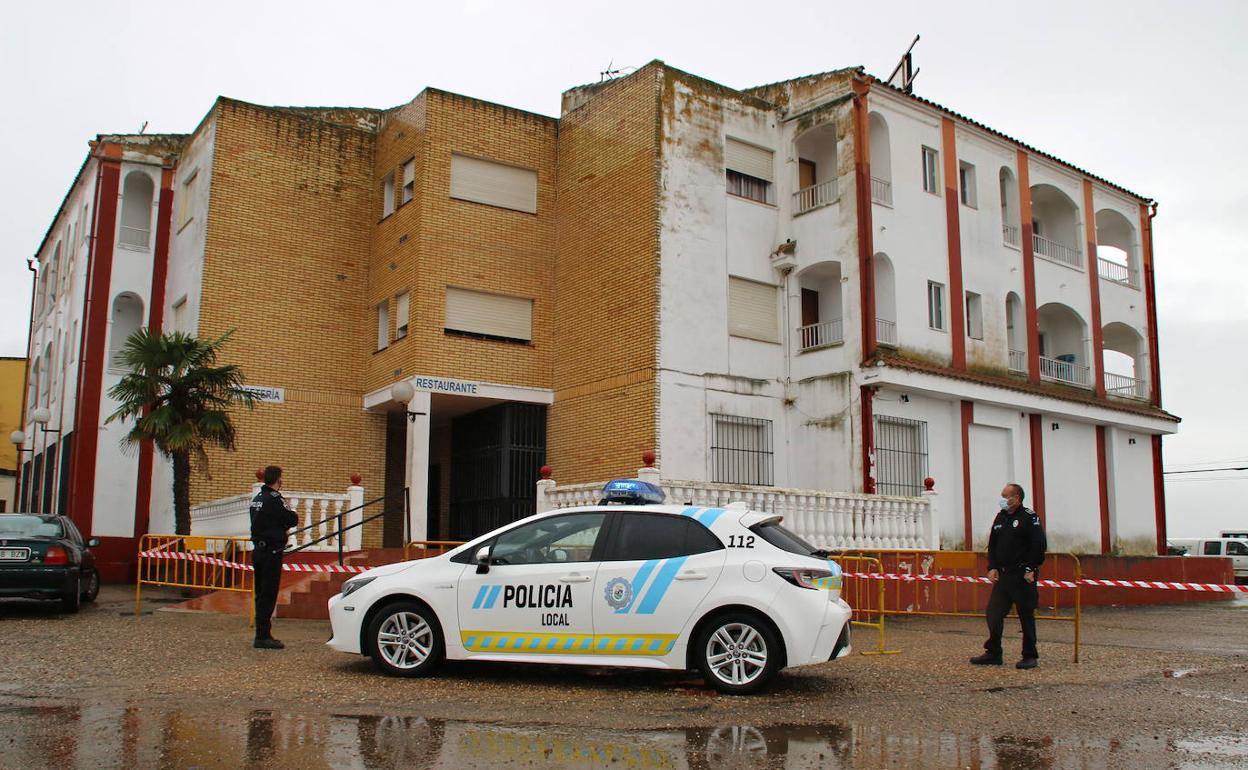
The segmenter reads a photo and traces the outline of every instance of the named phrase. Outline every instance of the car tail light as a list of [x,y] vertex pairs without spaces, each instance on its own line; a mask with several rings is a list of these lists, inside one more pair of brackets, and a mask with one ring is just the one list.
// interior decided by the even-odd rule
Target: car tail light
[[44,563],[53,565],[70,563],[67,551],[63,547],[57,546],[50,546],[47,550],[44,557]]
[[821,587],[815,583],[818,579],[830,577],[832,573],[827,570],[804,568],[787,568],[777,567],[772,570],[787,581],[796,586],[814,590]]

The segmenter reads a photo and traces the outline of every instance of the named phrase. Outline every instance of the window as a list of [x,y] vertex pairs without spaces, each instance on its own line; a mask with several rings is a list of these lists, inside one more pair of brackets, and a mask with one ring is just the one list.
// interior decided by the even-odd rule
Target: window
[[621,561],[663,559],[708,552],[724,548],[722,543],[702,525],[687,517],[656,514],[634,513],[621,513],[619,525],[609,550],[602,558],[609,561]]
[[451,177],[450,198],[479,203],[532,214],[537,212],[537,171],[466,156],[453,154],[451,160]]
[[389,216],[395,211],[395,179],[393,173],[386,176],[382,182],[382,198],[383,208],[382,219]]
[[415,170],[415,160],[411,159],[402,165],[402,184],[400,205],[410,202],[414,196]]
[[750,484],[768,486],[773,485],[773,461],[772,422],[768,420],[721,414],[711,414],[711,445],[712,481],[722,483]]
[[135,171],[127,175],[124,183],[119,240],[121,245],[139,250],[147,250],[150,239],[150,227],[154,189],[154,185],[150,176],[142,171]]
[[959,167],[959,177],[960,199],[962,204],[972,208],[977,208],[977,196],[975,166],[969,163],[964,162],[960,162]]
[[114,370],[124,370],[122,355],[128,338],[142,326],[143,320],[143,303],[136,295],[127,292],[118,295],[115,299],[113,305],[109,367]]
[[939,195],[938,151],[924,146],[922,149],[922,157],[923,189],[927,192],[935,195]]
[[540,564],[590,561],[606,515],[600,512],[593,512],[546,518],[505,532],[498,536],[490,550],[491,564],[500,565]]
[[1228,542],[1226,545],[1226,556],[1248,556],[1248,544],[1236,542]]
[[771,189],[774,178],[774,156],[773,151],[727,137],[724,151],[727,193],[766,204],[772,203]]
[[444,329],[446,333],[515,342],[529,342],[532,337],[532,321],[533,299],[496,294],[453,287],[447,287]]
[[773,285],[730,276],[729,281],[728,311],[729,335],[767,342],[779,342],[778,329],[777,296],[777,287]]
[[771,521],[755,525],[750,529],[768,543],[784,551],[805,556],[815,555],[819,550],[795,533],[775,522]]
[[408,332],[410,301],[410,293],[405,291],[398,294],[396,298],[396,340],[401,339],[407,336]]
[[177,228],[179,232],[193,219],[194,202],[193,198],[198,174],[198,168],[182,183],[177,202],[178,211],[177,216]]
[[185,333],[188,332],[187,323],[187,296],[183,295],[172,305],[172,331]]
[[983,340],[983,326],[982,295],[968,291],[965,294],[966,322],[966,333],[968,337],[979,340]]
[[1221,555],[1221,543],[1216,541],[1206,541],[1204,544],[1203,555]]
[[924,489],[923,480],[928,476],[927,427],[925,422],[881,415],[875,417],[874,456],[874,475],[877,493],[886,495],[919,496]]
[[381,350],[387,347],[389,343],[389,312],[388,301],[383,301],[376,306],[377,324],[377,350]]
[[939,282],[928,281],[928,305],[929,327],[935,330],[944,330],[945,326],[943,305],[945,286]]

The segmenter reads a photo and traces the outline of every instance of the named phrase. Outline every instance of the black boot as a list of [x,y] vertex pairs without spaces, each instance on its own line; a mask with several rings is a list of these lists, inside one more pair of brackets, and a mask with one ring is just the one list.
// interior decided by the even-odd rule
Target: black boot
[[273,638],[258,639],[253,642],[253,647],[259,649],[284,649],[284,644],[280,641]]
[[970,663],[976,665],[1002,665],[1003,661],[1001,655],[995,655],[986,652],[983,654],[970,658]]

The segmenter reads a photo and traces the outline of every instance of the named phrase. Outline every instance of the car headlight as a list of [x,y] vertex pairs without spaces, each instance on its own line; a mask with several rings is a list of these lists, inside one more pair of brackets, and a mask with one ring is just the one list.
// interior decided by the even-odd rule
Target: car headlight
[[351,579],[345,582],[342,587],[341,594],[344,598],[355,592],[361,588],[375,580],[376,576],[370,576]]

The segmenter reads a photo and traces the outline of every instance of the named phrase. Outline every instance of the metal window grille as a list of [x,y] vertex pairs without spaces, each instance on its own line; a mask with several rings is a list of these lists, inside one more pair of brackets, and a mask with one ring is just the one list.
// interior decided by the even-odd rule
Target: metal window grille
[[875,416],[875,472],[877,492],[884,495],[917,496],[924,490],[923,480],[928,476],[927,426],[926,422],[886,416]]
[[772,421],[768,420],[720,414],[711,414],[712,425],[711,454],[714,482],[770,486],[774,484],[774,459],[772,429]]

